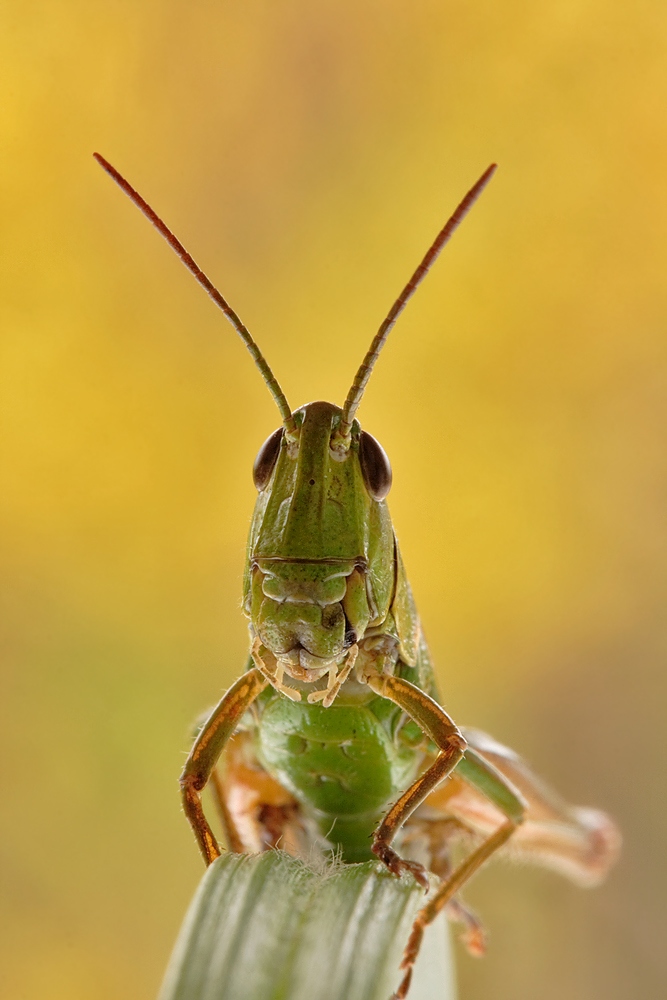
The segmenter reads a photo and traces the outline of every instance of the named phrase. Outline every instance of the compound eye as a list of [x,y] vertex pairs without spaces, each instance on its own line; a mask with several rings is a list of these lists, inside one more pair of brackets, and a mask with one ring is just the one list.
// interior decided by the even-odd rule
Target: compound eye
[[258,491],[263,491],[267,486],[274,468],[280,449],[284,429],[282,426],[270,435],[261,447],[258,453],[253,466],[253,481],[255,486]]
[[387,495],[392,485],[392,472],[389,460],[383,448],[375,438],[365,431],[361,431],[359,442],[359,457],[365,485],[371,497],[377,501],[382,501]]

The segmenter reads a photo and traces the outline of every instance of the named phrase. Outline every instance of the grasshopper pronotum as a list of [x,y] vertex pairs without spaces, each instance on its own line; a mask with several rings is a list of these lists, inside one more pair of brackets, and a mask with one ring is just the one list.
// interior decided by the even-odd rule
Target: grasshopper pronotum
[[355,415],[373,367],[395,321],[453,233],[492,176],[496,165],[489,167],[456,208],[387,315],[358,370],[343,406],[317,401],[292,411],[271,369],[240,319],[156,213],[106,160],[94,156],[160,232],[242,337],[278,406],[282,424],[261,447],[252,469],[258,496],[250,531],[244,581],[244,608],[252,641],[246,670],[228,690],[200,729],[181,776],[183,806],[207,865],[221,852],[201,805],[201,791],[211,780],[229,850],[252,852],[279,845],[300,854],[317,845],[352,863],[378,857],[396,876],[407,870],[428,890],[427,870],[438,876],[439,883],[417,915],[402,961],[403,978],[394,997],[405,998],[425,927],[446,907],[450,918],[464,925],[463,940],[474,954],[484,951],[484,935],[477,917],[461,902],[458,892],[487,859],[498,851],[553,868],[586,886],[600,882],[617,856],[620,838],[612,821],[600,811],[569,806],[539,781],[514,753],[478,731],[458,728],[439,703],[433,671],[386,504],[391,482],[390,462],[378,442],[360,427]]

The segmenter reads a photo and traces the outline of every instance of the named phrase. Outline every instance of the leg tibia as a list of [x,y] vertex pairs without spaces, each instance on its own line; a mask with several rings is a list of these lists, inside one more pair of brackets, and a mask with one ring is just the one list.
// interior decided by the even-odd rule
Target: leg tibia
[[240,677],[222,698],[199,733],[186,762],[180,781],[184,811],[191,825],[206,864],[210,864],[221,853],[216,839],[202,809],[200,793],[207,783],[220,754],[248,707],[266,686],[267,682],[256,668],[252,668]]

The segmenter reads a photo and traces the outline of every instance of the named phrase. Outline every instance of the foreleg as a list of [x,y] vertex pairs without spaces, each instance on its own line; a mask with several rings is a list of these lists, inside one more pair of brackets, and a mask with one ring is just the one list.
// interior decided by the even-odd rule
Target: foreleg
[[204,814],[201,802],[201,792],[207,783],[226,742],[233,733],[244,713],[265,687],[268,682],[257,668],[253,667],[240,677],[226,693],[211,714],[199,733],[188,757],[180,779],[183,807],[194,833],[206,864],[210,864],[221,852],[214,834]]
[[395,676],[372,674],[366,677],[366,682],[376,693],[400,706],[421,728],[424,732],[439,747],[439,753],[431,765],[415,781],[390,809],[375,832],[372,850],[394,874],[400,875],[402,871],[410,871],[427,891],[429,885],[424,866],[416,862],[402,859],[390,845],[401,826],[428,795],[453,769],[461,759],[467,743],[453,721],[441,707],[423,691],[408,681]]

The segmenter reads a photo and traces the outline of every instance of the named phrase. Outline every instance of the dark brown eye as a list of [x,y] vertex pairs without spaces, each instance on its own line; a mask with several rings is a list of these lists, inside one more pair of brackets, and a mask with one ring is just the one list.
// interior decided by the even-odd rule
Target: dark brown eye
[[392,472],[388,457],[378,441],[367,432],[361,431],[359,442],[359,457],[365,485],[371,497],[377,501],[382,501],[387,495],[392,485]]
[[258,491],[263,491],[268,484],[280,450],[281,442],[284,428],[281,427],[270,435],[261,447],[258,453],[253,466],[253,482]]

